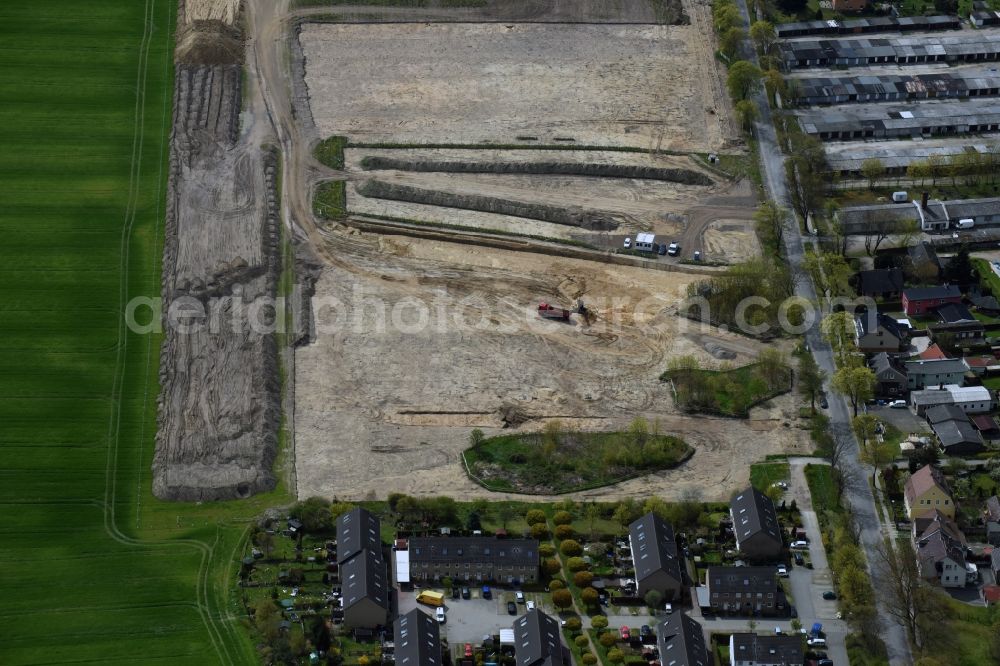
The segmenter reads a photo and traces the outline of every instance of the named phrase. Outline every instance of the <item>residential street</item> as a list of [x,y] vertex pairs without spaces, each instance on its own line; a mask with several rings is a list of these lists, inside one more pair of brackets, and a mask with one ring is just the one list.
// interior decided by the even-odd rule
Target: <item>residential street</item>
[[[859,448],[850,426],[852,415],[847,402],[827,385],[831,431],[839,441],[846,443],[847,453],[842,459],[842,469],[845,479],[845,498],[854,518],[865,550],[882,624],[880,633],[887,646],[890,664],[909,665],[913,661],[904,627],[892,618],[886,610],[885,600],[891,595],[889,579],[881,573],[876,548],[883,538],[885,527],[879,519],[873,495],[867,482],[872,470],[859,460]],[[772,200],[784,207],[791,209],[783,168],[784,159],[778,146],[766,94],[762,89],[754,97],[761,114],[754,127],[759,143],[764,185]],[[810,277],[802,268],[804,252],[802,234],[794,216],[789,216],[783,236],[787,260],[796,278],[796,294],[813,303],[819,302]],[[821,339],[818,322],[806,333],[806,339],[819,366],[831,377],[835,370],[831,348]],[[750,22],[745,0],[737,1],[748,28]],[[744,44],[745,57],[757,61],[748,44]]]

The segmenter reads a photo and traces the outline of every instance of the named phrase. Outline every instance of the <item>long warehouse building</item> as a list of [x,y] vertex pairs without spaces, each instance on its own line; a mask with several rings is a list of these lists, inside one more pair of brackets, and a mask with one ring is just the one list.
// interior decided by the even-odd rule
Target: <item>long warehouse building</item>
[[935,99],[963,99],[973,97],[994,97],[1000,95],[1000,68],[977,67],[972,69],[907,75],[895,74],[793,78],[787,80],[789,90],[777,100],[781,106],[801,106],[883,102],[911,101]]
[[935,140],[915,142],[907,141],[832,143],[826,146],[827,163],[830,171],[837,174],[842,178],[863,178],[862,167],[866,160],[877,159],[886,169],[886,175],[890,177],[901,177],[906,175],[909,165],[915,162],[924,161],[933,156],[946,163],[954,159],[956,155],[967,152],[977,152],[982,164],[986,167],[1000,169],[1000,143],[979,140],[969,137],[969,142],[955,142],[941,143]]
[[888,16],[881,16],[844,20],[818,20],[775,25],[777,36],[782,39],[815,35],[842,35],[880,33],[949,30],[961,29],[961,20],[956,16],[931,16],[898,17]]
[[927,137],[937,135],[956,135],[995,132],[1000,131],[1000,104],[990,98],[959,101],[925,102],[918,104],[881,104],[836,106],[797,112],[799,123],[804,132],[826,141],[837,140],[883,139],[907,137],[912,138]]
[[967,63],[999,60],[1000,56],[1000,29],[972,30],[949,33],[872,38],[811,39],[785,42],[780,45],[780,59],[785,69],[792,69],[812,67],[843,67],[885,64]]

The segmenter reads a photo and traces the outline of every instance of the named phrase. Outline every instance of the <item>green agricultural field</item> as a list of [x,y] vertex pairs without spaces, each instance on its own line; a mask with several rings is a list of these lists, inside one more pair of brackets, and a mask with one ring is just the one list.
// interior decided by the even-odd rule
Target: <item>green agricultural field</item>
[[47,0],[43,2],[13,0],[0,7],[0,333],[0,511],[0,578],[4,595],[0,663],[249,663],[255,660],[253,647],[240,629],[229,589],[247,532],[246,517],[284,496],[274,495],[246,503],[195,506],[159,503],[151,497],[149,471],[155,431],[159,337],[126,334],[120,314],[129,297],[158,294],[173,75],[171,62],[176,5],[175,0]]

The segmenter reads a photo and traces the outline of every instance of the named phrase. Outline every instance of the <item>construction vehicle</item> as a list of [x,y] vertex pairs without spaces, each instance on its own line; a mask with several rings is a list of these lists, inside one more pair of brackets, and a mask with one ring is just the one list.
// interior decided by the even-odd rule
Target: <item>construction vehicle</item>
[[564,321],[569,321],[570,317],[570,311],[565,309],[555,307],[543,302],[538,305],[538,314],[543,318]]

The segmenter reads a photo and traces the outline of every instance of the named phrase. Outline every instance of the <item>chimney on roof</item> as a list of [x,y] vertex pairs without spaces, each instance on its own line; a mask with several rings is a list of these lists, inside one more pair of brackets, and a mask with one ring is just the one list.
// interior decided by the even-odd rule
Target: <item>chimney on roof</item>
[[921,207],[924,211],[928,209],[928,201],[929,195],[926,191],[922,193],[921,203]]

